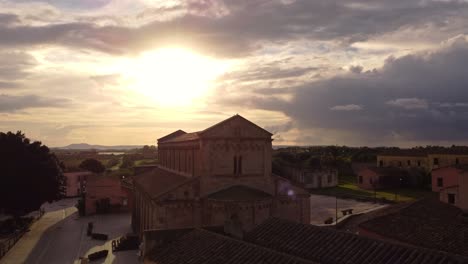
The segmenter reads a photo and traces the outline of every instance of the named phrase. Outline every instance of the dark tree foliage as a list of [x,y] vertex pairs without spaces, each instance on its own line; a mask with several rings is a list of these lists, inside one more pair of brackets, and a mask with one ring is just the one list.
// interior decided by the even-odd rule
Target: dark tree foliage
[[95,159],[89,158],[87,159],[86,159],[80,163],[79,168],[90,171],[96,173],[101,173],[105,171],[105,166],[99,161]]
[[20,131],[16,132],[0,133],[0,209],[17,216],[37,209],[45,202],[60,199],[64,193],[64,186],[65,182],[60,163],[54,154],[50,152],[48,147],[37,141],[32,142]]

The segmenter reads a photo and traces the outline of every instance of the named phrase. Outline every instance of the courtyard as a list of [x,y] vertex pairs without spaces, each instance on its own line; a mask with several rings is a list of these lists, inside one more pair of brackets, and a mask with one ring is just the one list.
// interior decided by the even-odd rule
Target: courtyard
[[[97,215],[83,217],[79,217],[75,207],[76,199],[66,199],[50,204],[45,204],[44,208],[46,212],[43,217],[32,225],[29,232],[25,234],[9,252],[0,261],[3,264],[23,263],[46,264],[64,264],[68,263],[79,264],[81,258],[99,250],[108,249],[109,253],[106,259],[93,262],[94,263],[138,263],[137,250],[112,253],[111,248],[111,244],[112,240],[131,232],[130,224],[131,220],[130,214],[119,214]],[[107,234],[110,238],[106,241],[94,240],[87,236],[86,233],[88,222],[94,222],[94,232]]]
[[381,208],[383,208],[385,205],[369,202],[363,202],[350,199],[337,199],[333,196],[321,195],[312,194],[310,198],[311,216],[310,223],[316,225],[322,225],[327,218],[332,217],[334,220],[336,217],[336,207],[338,210],[338,220],[344,216],[340,210],[353,209],[353,214],[363,213],[369,211]]

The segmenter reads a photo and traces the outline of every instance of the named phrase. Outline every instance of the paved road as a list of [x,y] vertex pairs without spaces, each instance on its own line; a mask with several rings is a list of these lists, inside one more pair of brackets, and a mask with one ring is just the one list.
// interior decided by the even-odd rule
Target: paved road
[[[31,227],[31,231],[25,234],[0,262],[2,264],[30,263],[31,264],[64,264],[71,263],[76,264],[80,263],[79,257],[104,249],[109,249],[109,256],[103,261],[94,263],[138,263],[135,251],[120,252],[114,255],[111,251],[111,240],[130,232],[130,216],[126,214],[95,216],[78,218],[77,211],[74,205],[77,200],[71,199],[67,199],[51,204],[45,206],[46,212],[44,216]],[[88,221],[94,221],[94,232],[104,233],[109,235],[109,241],[99,241],[93,240],[86,236],[86,229]]]

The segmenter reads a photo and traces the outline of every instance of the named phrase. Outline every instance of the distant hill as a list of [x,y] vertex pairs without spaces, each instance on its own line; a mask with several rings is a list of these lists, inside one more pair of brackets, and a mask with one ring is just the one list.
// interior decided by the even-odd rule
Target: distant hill
[[61,149],[80,150],[88,150],[92,149],[99,150],[125,150],[138,148],[142,148],[144,146],[142,145],[120,145],[112,146],[96,145],[92,145],[85,143],[81,143],[77,144],[71,144],[67,146],[54,148],[57,149]]

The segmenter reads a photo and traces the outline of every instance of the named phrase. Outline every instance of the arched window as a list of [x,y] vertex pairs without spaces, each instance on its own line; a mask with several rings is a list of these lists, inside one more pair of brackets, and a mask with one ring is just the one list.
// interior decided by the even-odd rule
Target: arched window
[[238,174],[242,174],[242,156],[239,156],[238,165]]
[[233,170],[234,174],[237,174],[237,158],[238,157],[234,156],[233,161]]

